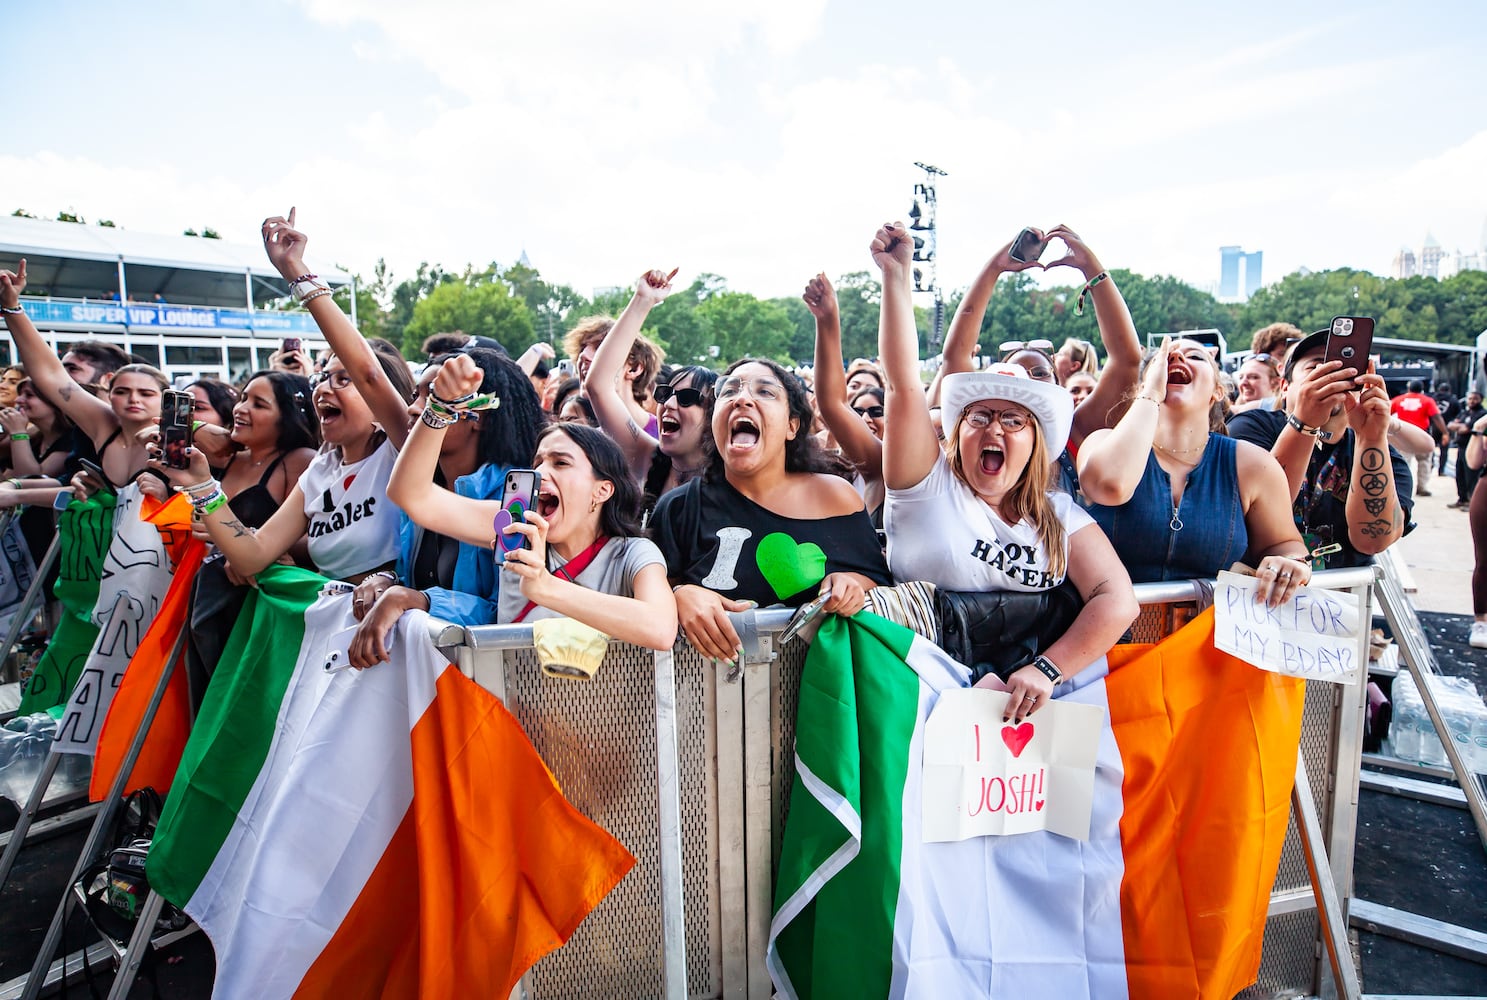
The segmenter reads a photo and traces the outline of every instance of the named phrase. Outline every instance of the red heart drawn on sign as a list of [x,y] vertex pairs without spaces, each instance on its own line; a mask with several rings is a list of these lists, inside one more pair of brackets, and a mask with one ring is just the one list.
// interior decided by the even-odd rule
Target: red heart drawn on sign
[[1004,726],[1001,731],[1001,738],[1016,759],[1022,751],[1034,735],[1034,725],[1030,722],[1025,722],[1018,726]]
[[1035,811],[1041,811],[1045,804],[1045,800],[1038,800],[1034,803]]

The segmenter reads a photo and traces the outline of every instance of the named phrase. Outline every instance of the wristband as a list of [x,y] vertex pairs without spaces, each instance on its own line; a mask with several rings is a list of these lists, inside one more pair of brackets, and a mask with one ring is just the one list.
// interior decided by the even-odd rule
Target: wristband
[[220,485],[216,479],[209,476],[208,479],[198,483],[181,487],[182,492],[189,494],[207,494],[217,489]]
[[1143,395],[1138,393],[1131,401],[1145,401],[1152,402],[1154,405],[1161,406],[1163,402],[1154,397]]
[[367,578],[378,577],[384,577],[389,580],[391,584],[396,585],[400,582],[396,573],[388,570],[381,570],[369,574]]
[[435,411],[433,405],[426,405],[420,416],[420,420],[425,425],[435,430],[444,430],[456,422],[454,416],[446,417]]
[[290,280],[289,283],[292,286],[303,283],[316,281],[319,276],[313,273],[306,273]]
[[451,411],[473,400],[477,397],[477,393],[472,391],[454,400],[447,400],[440,397],[431,390],[428,399],[431,404],[437,404]]
[[24,309],[18,305],[15,307],[6,307],[0,306],[0,313],[15,315],[24,313]]
[[27,433],[21,432],[23,433],[12,433],[10,436],[10,440],[14,442],[17,441],[29,441],[31,436]]
[[1304,424],[1294,413],[1287,415],[1286,420],[1288,425],[1298,432],[1302,434],[1314,437],[1319,436],[1321,430],[1320,426],[1316,427],[1311,427]]
[[1054,684],[1058,684],[1062,677],[1061,671],[1047,656],[1039,654],[1028,664],[1042,673]]
[[228,503],[225,493],[218,491],[216,494],[209,498],[206,502],[196,509],[203,518],[213,513]]
[[300,304],[305,305],[310,301],[322,297],[331,295],[333,293],[328,287],[320,286],[302,297],[297,297]]
[[1109,271],[1103,271],[1088,280],[1079,294],[1076,301],[1076,316],[1082,316],[1084,311],[1084,305],[1086,298],[1092,288],[1109,278]]
[[23,480],[19,478],[11,478],[5,481],[7,484],[18,490],[24,488]]

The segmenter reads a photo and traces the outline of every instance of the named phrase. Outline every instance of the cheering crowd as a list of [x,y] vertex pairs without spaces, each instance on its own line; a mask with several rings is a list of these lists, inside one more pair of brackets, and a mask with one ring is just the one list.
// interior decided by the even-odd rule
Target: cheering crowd
[[[192,383],[195,433],[183,468],[164,464],[157,426],[166,377],[108,344],[81,342],[57,359],[18,306],[26,269],[0,272],[0,305],[23,363],[0,378],[0,420],[9,432],[4,506],[19,506],[32,548],[45,548],[56,494],[135,490],[159,498],[185,493],[199,534],[216,548],[201,573],[192,620],[195,684],[207,684],[241,593],[268,564],[291,561],[354,586],[362,626],[351,653],[357,668],[386,659],[385,636],[408,608],[467,625],[568,616],[621,641],[668,649],[680,634],[707,658],[732,660],[741,648],[728,612],[827,596],[824,611],[855,615],[875,589],[917,581],[950,591],[981,593],[1075,592],[1077,611],[1058,634],[1043,635],[1035,660],[1001,668],[1018,719],[1034,712],[1121,638],[1137,612],[1131,582],[1209,577],[1240,562],[1253,568],[1270,603],[1283,602],[1318,569],[1363,564],[1408,530],[1414,490],[1382,377],[1323,359],[1327,336],[1278,323],[1256,333],[1254,351],[1232,378],[1207,345],[1179,337],[1144,355],[1117,283],[1078,234],[1061,226],[1038,235],[1062,240],[1068,253],[1047,265],[1016,260],[1005,246],[987,260],[953,317],[939,370],[926,388],[910,298],[911,239],[898,223],[879,228],[870,245],[883,285],[879,359],[843,363],[836,297],[824,274],[809,280],[803,297],[817,323],[815,365],[799,373],[768,358],[741,359],[721,373],[696,365],[673,367],[641,332],[648,314],[671,293],[674,272],[647,271],[620,316],[585,318],[566,337],[572,375],[548,374],[551,347],[537,344],[515,361],[493,342],[456,335],[436,336],[416,377],[392,344],[361,336],[311,269],[292,214],[262,224],[267,255],[322,330],[330,349],[316,359],[291,348],[236,387],[206,378]],[[988,368],[977,358],[983,317],[1000,276],[1031,267],[1072,267],[1083,274],[1107,360],[1087,341],[1006,343]],[[538,472],[525,516],[501,517],[510,472]],[[877,611],[906,606],[887,591],[873,600]],[[1487,503],[1471,520],[1487,536]]]

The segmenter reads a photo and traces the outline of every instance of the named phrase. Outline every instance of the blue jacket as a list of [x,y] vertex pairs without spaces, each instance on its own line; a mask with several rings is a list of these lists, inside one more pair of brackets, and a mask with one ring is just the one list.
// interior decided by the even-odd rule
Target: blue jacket
[[[429,613],[436,618],[462,625],[495,624],[499,583],[499,561],[491,548],[474,546],[461,542],[458,548],[452,589],[434,588],[424,591],[430,603]],[[454,492],[468,498],[500,500],[508,467],[488,464],[455,481]],[[396,570],[400,580],[410,580],[413,560],[424,530],[400,511],[400,546]]]

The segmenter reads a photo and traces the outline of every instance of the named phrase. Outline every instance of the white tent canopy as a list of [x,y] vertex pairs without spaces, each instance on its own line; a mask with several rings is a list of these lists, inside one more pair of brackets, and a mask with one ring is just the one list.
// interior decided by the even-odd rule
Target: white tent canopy
[[[150,302],[157,294],[173,304],[246,307],[250,287],[255,305],[289,294],[284,281],[270,265],[261,246],[230,243],[223,240],[140,232],[108,227],[0,215],[0,268],[14,269],[20,258],[28,259],[28,295],[78,299],[107,299],[119,290],[119,268],[123,264],[126,295],[137,301]],[[348,284],[352,277],[339,269],[321,270],[319,276],[333,286]]]

